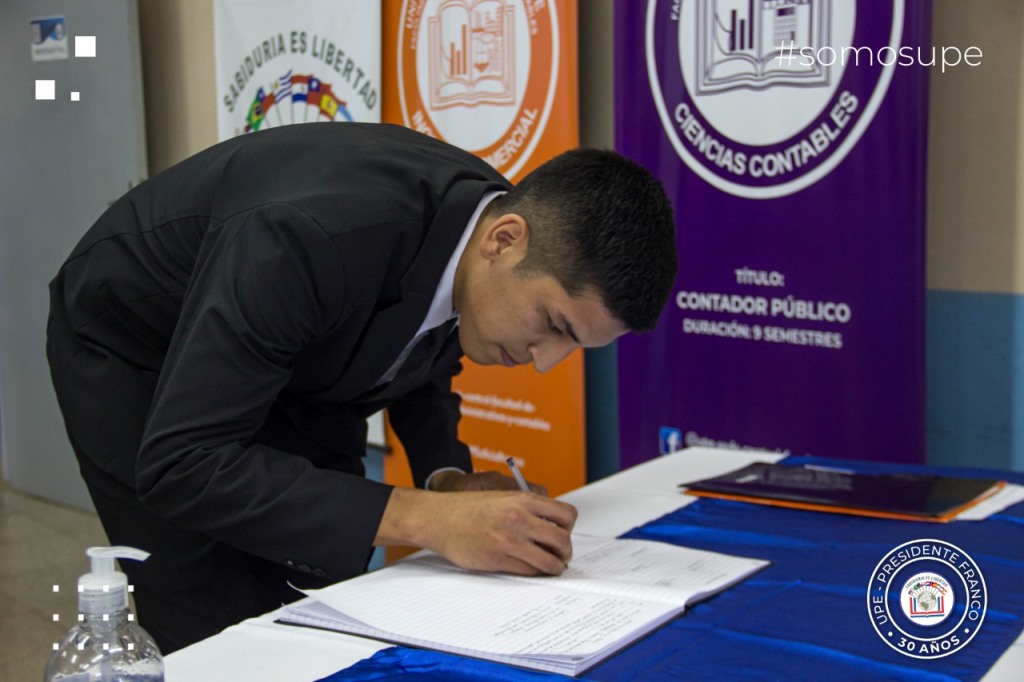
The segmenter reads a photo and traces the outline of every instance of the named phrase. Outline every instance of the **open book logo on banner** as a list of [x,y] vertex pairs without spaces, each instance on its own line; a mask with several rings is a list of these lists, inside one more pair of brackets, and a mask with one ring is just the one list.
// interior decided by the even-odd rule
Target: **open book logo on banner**
[[485,0],[472,6],[461,0],[450,0],[441,4],[437,14],[428,19],[430,32],[428,44],[429,106],[432,111],[458,106],[472,107],[483,104],[515,106],[515,76],[516,68],[514,8],[503,3]]
[[400,22],[398,67],[400,104],[404,125],[475,153],[510,178],[522,168],[538,143],[550,115],[557,82],[559,54],[556,4],[519,0],[430,0],[418,2],[405,1]]
[[696,73],[694,86],[698,95],[707,95],[737,89],[763,89],[775,86],[828,87],[831,65],[812,60],[788,60],[781,54],[780,46],[807,46],[816,51],[830,44],[831,0],[795,0],[788,2],[755,2],[751,0],[705,0],[697,4],[698,17],[694,35]]
[[857,2],[829,0],[648,0],[646,23],[647,68],[652,92],[664,130],[681,159],[699,176],[724,192],[748,198],[769,198],[787,195],[814,184],[834,169],[859,141],[885,96],[898,59],[903,27],[903,0],[872,3],[884,6],[885,21],[857,21]]

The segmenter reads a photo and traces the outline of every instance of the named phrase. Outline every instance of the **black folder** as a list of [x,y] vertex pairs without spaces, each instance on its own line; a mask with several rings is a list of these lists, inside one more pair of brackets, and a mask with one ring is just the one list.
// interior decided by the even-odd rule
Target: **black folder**
[[758,462],[723,475],[683,484],[689,494],[819,511],[926,521],[946,521],[1001,489],[1006,482],[991,478],[977,479],[924,474],[869,474],[819,467],[786,465]]

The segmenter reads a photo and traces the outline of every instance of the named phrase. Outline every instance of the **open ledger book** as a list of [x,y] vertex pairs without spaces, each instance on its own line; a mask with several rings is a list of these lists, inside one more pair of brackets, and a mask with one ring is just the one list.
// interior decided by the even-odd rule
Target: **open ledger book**
[[465,571],[433,553],[421,553],[387,567],[325,588],[306,592],[312,599],[287,607],[280,621],[339,631],[402,644],[576,676],[684,611],[687,605],[729,587],[767,565],[767,561],[731,556],[643,540],[596,538],[574,534],[574,558],[562,576],[533,578]]

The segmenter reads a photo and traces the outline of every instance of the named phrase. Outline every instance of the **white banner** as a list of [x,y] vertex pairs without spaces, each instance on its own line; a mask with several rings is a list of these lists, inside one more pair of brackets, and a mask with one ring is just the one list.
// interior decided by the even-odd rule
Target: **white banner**
[[214,19],[218,104],[218,133],[221,140],[244,133],[287,124],[322,121],[380,121],[381,34],[381,9],[379,0],[214,0]]

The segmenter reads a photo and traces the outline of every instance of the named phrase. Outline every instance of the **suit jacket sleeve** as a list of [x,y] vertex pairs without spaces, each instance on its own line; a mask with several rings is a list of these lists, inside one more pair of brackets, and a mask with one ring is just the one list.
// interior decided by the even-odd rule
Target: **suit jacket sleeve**
[[302,456],[258,444],[253,438],[274,402],[291,377],[291,362],[297,352],[343,324],[351,292],[332,243],[312,218],[287,204],[268,204],[230,218],[207,234],[193,273],[146,424],[136,474],[140,499],[157,513],[246,551],[280,563],[296,562],[323,569],[329,579],[341,579],[364,571],[391,488],[356,476],[317,468]]

